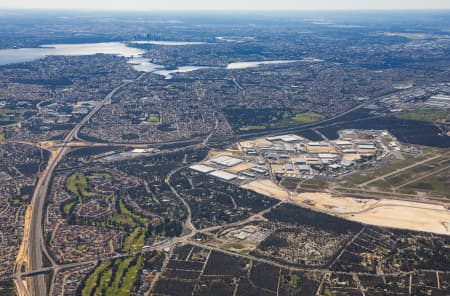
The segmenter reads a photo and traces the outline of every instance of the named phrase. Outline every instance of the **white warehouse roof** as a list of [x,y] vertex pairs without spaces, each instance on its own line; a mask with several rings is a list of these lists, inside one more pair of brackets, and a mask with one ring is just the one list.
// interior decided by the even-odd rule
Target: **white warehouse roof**
[[267,137],[266,140],[271,141],[276,141],[280,140],[284,142],[291,142],[300,141],[304,139],[304,138],[294,134],[286,134],[288,135],[283,135],[271,137]]
[[243,162],[243,160],[241,159],[236,158],[228,156],[219,156],[217,157],[212,159],[211,161],[214,163],[225,166],[230,167],[234,166]]
[[308,142],[308,145],[311,146],[316,146],[325,147],[330,146],[329,143],[322,141],[320,142]]
[[324,159],[324,158],[333,159],[338,157],[339,156],[335,154],[323,153],[319,153],[318,156],[319,158]]
[[190,166],[190,170],[191,169],[198,172],[205,173],[209,173],[215,170],[214,168],[204,165],[201,165],[202,164],[198,165],[194,165]]
[[368,150],[372,149],[376,149],[377,148],[373,145],[367,144],[362,144],[357,146],[359,147],[357,148],[362,149],[370,149]]
[[354,144],[352,142],[343,140],[339,140],[335,142],[337,144],[335,145],[341,146],[345,146]]
[[306,163],[306,159],[303,157],[297,157],[299,158],[295,158],[293,159],[294,163],[299,164],[304,164]]
[[223,171],[217,170],[219,171],[214,171],[210,173],[210,175],[224,180],[229,181],[234,179],[238,177],[237,175],[233,174]]

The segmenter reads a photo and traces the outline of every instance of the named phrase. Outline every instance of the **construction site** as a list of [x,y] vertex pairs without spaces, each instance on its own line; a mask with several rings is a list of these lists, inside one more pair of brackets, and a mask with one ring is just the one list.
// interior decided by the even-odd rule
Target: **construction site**
[[[277,200],[291,203],[346,219],[371,225],[429,232],[450,235],[450,212],[447,201],[448,184],[437,184],[439,176],[448,173],[448,155],[444,152],[440,154],[434,149],[405,145],[401,143],[386,131],[342,130],[338,140],[314,142],[296,135],[286,135],[261,138],[237,143],[228,149],[217,151],[211,151],[205,161],[189,168],[199,174],[207,174],[226,182],[230,182]],[[408,194],[408,187],[428,180],[432,179],[431,184],[442,190],[436,197],[432,191],[428,197],[426,189],[414,195]]]

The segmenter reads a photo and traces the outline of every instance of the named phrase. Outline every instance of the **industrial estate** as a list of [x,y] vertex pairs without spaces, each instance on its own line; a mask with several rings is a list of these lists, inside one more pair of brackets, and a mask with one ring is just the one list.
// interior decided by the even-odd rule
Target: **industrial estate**
[[450,14],[446,11],[348,13],[292,12],[264,15],[256,13],[229,14],[127,13],[0,11],[0,286],[0,295],[37,296],[52,295],[153,295],[157,296],[210,295],[336,296],[345,295],[450,295]]

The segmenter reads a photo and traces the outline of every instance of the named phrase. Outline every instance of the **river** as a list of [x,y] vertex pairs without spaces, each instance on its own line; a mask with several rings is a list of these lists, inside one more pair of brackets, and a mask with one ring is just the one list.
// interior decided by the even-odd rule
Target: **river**
[[[0,66],[18,63],[29,62],[44,58],[48,56],[77,56],[101,54],[108,54],[115,55],[127,58],[130,63],[136,71],[145,72],[149,72],[164,76],[167,79],[171,79],[175,73],[184,73],[202,69],[215,68],[204,66],[181,66],[175,69],[168,70],[164,65],[152,63],[150,59],[143,57],[145,50],[127,45],[132,43],[139,44],[151,44],[163,46],[190,46],[194,45],[207,44],[203,42],[167,41],[131,41],[129,42],[113,42],[93,43],[71,44],[55,44],[45,45],[35,48],[3,49],[0,50]],[[224,69],[235,70],[244,69],[257,67],[263,65],[267,65],[291,63],[308,60],[284,60],[237,62],[228,64]]]

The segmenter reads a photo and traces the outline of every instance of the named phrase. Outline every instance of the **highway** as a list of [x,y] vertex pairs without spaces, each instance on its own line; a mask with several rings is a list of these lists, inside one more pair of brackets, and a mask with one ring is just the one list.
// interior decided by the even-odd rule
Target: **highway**
[[[41,174],[32,197],[31,206],[31,218],[29,222],[29,230],[27,234],[24,234],[24,242],[26,245],[26,256],[18,262],[15,269],[20,275],[25,265],[25,273],[30,273],[45,268],[43,262],[43,253],[47,253],[45,240],[43,236],[43,209],[52,179],[55,170],[68,152],[72,149],[72,141],[79,139],[78,134],[80,130],[102,107],[111,103],[112,98],[115,93],[125,86],[140,79],[144,74],[133,80],[124,82],[115,88],[79,122],[75,126],[67,135],[62,142],[52,153],[45,169]],[[47,289],[45,279],[43,273],[38,275],[27,277],[28,287],[26,287],[20,277],[15,281],[18,294],[27,296],[30,295],[42,296],[47,295]],[[191,221],[191,213],[190,208],[186,201],[180,196],[170,183],[170,179],[177,169],[167,176],[166,182],[177,197],[182,201],[188,212],[188,216],[185,225],[192,233],[174,240],[172,243],[177,242],[184,241],[199,232],[194,226]],[[365,106],[365,103],[356,106],[346,111],[328,119],[315,123],[283,130],[283,132],[286,132],[320,126]],[[207,146],[209,140],[216,130],[220,122],[216,117],[216,124],[214,128],[204,141],[196,144],[202,146]],[[241,135],[236,138],[244,138],[258,136],[264,134],[282,132],[281,131],[271,131]],[[255,216],[235,224],[240,225],[253,219],[262,217],[260,215],[253,215]],[[175,143],[189,143],[194,140],[191,139],[186,141],[178,141]],[[49,258],[52,264],[52,268],[56,268],[55,263]]]
[[136,256],[142,252],[136,252],[134,253],[118,254],[116,255],[104,257],[97,259],[90,260],[78,262],[63,264],[59,264],[61,265],[56,264],[50,267],[43,267],[39,269],[27,272],[19,272],[12,274],[0,277],[0,281],[5,281],[9,279],[26,277],[37,276],[35,275],[46,273],[50,271],[54,271],[56,275],[56,273],[63,270],[79,267],[95,264],[99,262],[104,261],[122,258]]
[[[313,128],[321,128],[335,124],[335,120],[340,118],[352,112],[365,107],[381,100],[401,91],[395,90],[381,96],[367,101],[357,105],[347,110],[330,117],[323,120],[299,126],[295,126],[286,128],[278,128],[248,133],[240,134],[234,136],[234,140],[240,140],[265,136],[274,135],[278,135],[282,133],[298,132],[306,130]],[[352,120],[348,121],[346,120],[338,123],[347,122],[352,122]]]
[[[43,269],[43,259],[42,255],[45,250],[46,253],[46,243],[43,236],[43,209],[54,171],[60,162],[71,148],[69,144],[77,135],[80,129],[104,106],[111,103],[112,96],[121,88],[133,81],[127,81],[114,89],[73,128],[67,135],[59,148],[53,152],[48,162],[47,166],[40,176],[33,195],[31,203],[32,211],[31,218],[29,222],[29,230],[26,240],[27,263],[24,258],[19,264],[16,270],[21,270],[22,266],[26,265],[26,271],[30,272]],[[19,295],[24,295],[43,296],[47,295],[45,279],[43,274],[39,274],[28,279],[28,290],[22,283],[20,279],[16,281],[16,285]],[[136,80],[142,78],[141,74]]]

